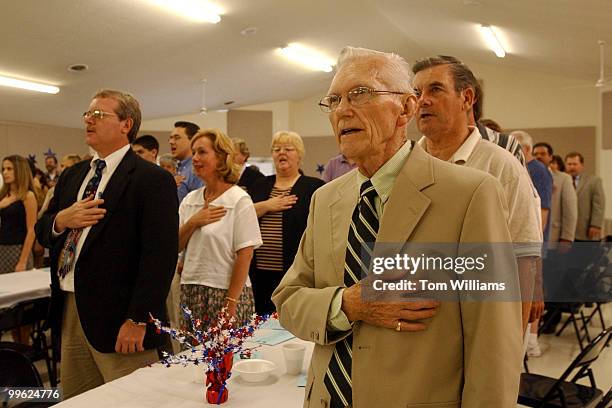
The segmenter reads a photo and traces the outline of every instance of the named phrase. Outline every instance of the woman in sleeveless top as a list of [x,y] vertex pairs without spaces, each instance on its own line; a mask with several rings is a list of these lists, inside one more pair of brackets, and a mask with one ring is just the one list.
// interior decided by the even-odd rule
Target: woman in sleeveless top
[[34,226],[37,218],[37,202],[33,190],[33,182],[31,170],[26,159],[15,154],[2,159],[2,176],[5,183],[0,190],[0,273],[17,272],[32,269],[32,249],[35,238]]
[[263,241],[263,245],[255,251],[255,255],[251,264],[250,273],[255,299],[256,312],[260,314],[269,313],[275,310],[271,295],[292,263],[297,251],[299,242],[306,226],[311,198],[315,190],[325,183],[321,179],[303,175],[300,171],[301,162],[305,154],[304,142],[296,132],[281,131],[273,135],[271,149],[276,175],[266,177],[255,182],[249,191],[253,200],[259,221]]

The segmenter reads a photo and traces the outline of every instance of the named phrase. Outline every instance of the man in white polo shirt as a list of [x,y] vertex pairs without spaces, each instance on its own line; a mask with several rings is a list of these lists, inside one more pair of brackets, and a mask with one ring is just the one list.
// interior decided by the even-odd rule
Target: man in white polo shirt
[[[416,116],[416,123],[419,130],[425,136],[419,143],[429,153],[439,159],[485,171],[498,179],[504,189],[509,211],[508,225],[516,253],[524,296],[530,296],[533,286],[532,280],[536,259],[540,258],[542,236],[539,212],[538,197],[530,181],[526,170],[512,154],[495,144],[482,138],[477,128],[468,126],[469,120],[475,101],[476,80],[469,68],[454,57],[440,56],[417,61],[412,69],[415,74],[414,87],[418,97],[418,108]],[[542,313],[543,302],[536,302],[536,307],[531,311],[531,297],[523,298],[523,327]]]

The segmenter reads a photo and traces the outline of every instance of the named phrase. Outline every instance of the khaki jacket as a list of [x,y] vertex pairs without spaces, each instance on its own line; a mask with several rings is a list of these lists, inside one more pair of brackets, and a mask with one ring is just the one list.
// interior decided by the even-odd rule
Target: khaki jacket
[[557,242],[561,239],[569,241],[573,241],[575,236],[578,209],[576,192],[574,188],[571,176],[562,172],[552,171],[553,181],[553,191],[551,199],[549,242]]
[[600,178],[594,175],[583,174],[580,178],[576,191],[578,200],[578,217],[577,221],[575,239],[580,240],[589,240],[588,234],[588,230],[590,226],[603,228],[604,215],[605,211],[605,195],[603,189],[602,182]]
[[[442,302],[437,315],[429,321],[427,330],[419,332],[401,332],[357,322],[353,327],[353,364],[352,368],[353,408],[393,407],[462,408],[508,408],[516,406],[522,359],[521,305],[517,302],[457,302]],[[511,242],[507,226],[507,211],[501,187],[493,177],[481,171],[448,164],[430,156],[417,145],[412,151],[398,177],[385,207],[379,230],[377,242]],[[273,295],[282,325],[300,338],[316,343],[309,371],[304,403],[304,407],[328,407],[329,396],[323,381],[336,342],[349,334],[326,331],[328,311],[335,293],[343,284],[343,269],[350,219],[359,196],[353,171],[318,189],[312,199],[307,227],[294,262]],[[517,281],[515,269],[509,272]]]

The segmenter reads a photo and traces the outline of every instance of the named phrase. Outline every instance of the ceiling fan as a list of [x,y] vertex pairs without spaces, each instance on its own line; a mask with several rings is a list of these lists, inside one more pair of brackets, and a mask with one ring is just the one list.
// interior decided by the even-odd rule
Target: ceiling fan
[[201,80],[202,86],[202,95],[201,106],[199,112],[199,114],[204,115],[206,115],[208,110],[206,104],[206,89],[207,79],[205,78]]
[[608,84],[612,84],[612,80],[607,80],[607,82],[605,78],[604,65],[604,49],[606,42],[602,40],[599,40],[598,42],[600,50],[600,72],[599,77],[596,83],[595,82],[595,87],[601,88],[602,87]]
[[601,88],[608,85],[612,85],[612,79],[606,80],[605,75],[605,64],[604,53],[606,41],[600,39],[598,42],[600,54],[599,63],[599,76],[597,80],[594,85],[586,85],[570,86],[562,88],[563,89],[589,88],[592,87]]

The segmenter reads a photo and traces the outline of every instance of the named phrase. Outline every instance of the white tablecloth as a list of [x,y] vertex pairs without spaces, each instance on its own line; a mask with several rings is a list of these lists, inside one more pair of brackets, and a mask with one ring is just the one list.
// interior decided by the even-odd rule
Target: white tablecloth
[[44,269],[24,271],[4,274],[0,274],[0,309],[9,307],[23,301],[31,300],[50,296],[50,276],[49,267]]
[[[204,372],[202,370],[200,383],[195,383],[194,366],[174,366],[167,368],[158,363],[152,366],[140,369],[129,375],[72,398],[54,406],[64,408],[95,408],[100,407],[109,408],[201,408],[208,405],[205,400]],[[270,408],[280,407],[285,408],[302,407],[305,388],[297,386],[298,376],[286,374],[282,344],[275,346],[262,346],[257,350],[263,359],[270,360],[276,364],[276,369],[268,379],[261,383],[248,383],[243,381],[235,371],[228,382],[229,400],[221,406],[229,407]],[[303,373],[306,373],[314,345],[295,338],[286,342],[298,342],[306,345]],[[272,329],[260,329],[264,332]]]

